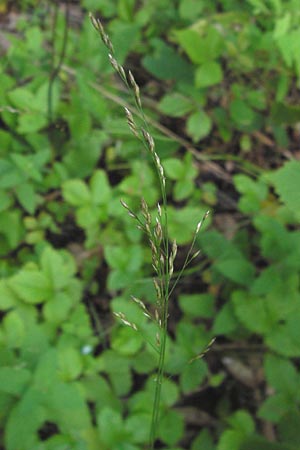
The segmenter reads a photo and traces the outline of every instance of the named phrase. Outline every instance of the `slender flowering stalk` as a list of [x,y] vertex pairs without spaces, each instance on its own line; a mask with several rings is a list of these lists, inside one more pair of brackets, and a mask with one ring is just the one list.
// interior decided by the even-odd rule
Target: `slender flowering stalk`
[[[142,106],[139,87],[131,71],[127,72],[118,62],[114,56],[114,49],[109,37],[105,32],[100,20],[90,15],[92,24],[99,34],[108,51],[108,55],[111,65],[125,84],[132,97],[143,123],[142,127],[138,126],[130,109],[125,108],[126,117],[129,128],[135,137],[140,140],[146,150],[151,156],[157,175],[160,187],[161,203],[157,205],[157,215],[154,224],[146,200],[141,198],[141,216],[132,211],[128,205],[121,199],[121,204],[127,212],[136,222],[138,228],[144,232],[147,237],[151,251],[154,274],[153,282],[156,293],[156,306],[154,315],[149,311],[143,301],[133,296],[132,300],[139,306],[146,317],[155,322],[158,328],[155,338],[156,344],[151,344],[158,353],[157,372],[155,382],[155,389],[150,432],[150,450],[154,449],[160,415],[160,404],[161,392],[164,375],[168,319],[169,302],[170,296],[187,266],[197,254],[192,254],[197,235],[208,212],[197,226],[191,246],[181,270],[171,289],[171,280],[174,270],[174,263],[177,252],[177,245],[175,241],[170,246],[169,239],[167,206],[166,183],[164,170],[159,157],[155,149],[155,143],[148,126]],[[136,331],[140,331],[137,325],[128,320],[122,312],[114,314],[123,324],[130,327]]]

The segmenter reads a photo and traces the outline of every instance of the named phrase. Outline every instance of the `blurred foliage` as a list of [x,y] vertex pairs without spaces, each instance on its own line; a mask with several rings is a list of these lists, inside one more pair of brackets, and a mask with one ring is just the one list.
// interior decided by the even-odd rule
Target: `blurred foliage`
[[[207,209],[213,210],[210,227],[203,230],[196,241],[202,252],[175,291],[171,306],[165,381],[163,385],[159,439],[164,449],[221,450],[297,450],[299,446],[300,377],[297,359],[300,355],[300,243],[299,220],[300,164],[298,160],[300,57],[300,16],[298,0],[250,0],[246,1],[158,0],[139,2],[132,0],[82,0],[80,4],[28,0],[16,2],[2,1],[0,11],[2,23],[13,13],[18,17],[15,26],[1,32],[10,43],[0,61],[0,269],[0,421],[2,430],[0,447],[7,450],[57,450],[70,447],[75,450],[135,450],[147,447],[156,366],[155,327],[129,298],[133,294],[154,308],[155,292],[152,284],[151,255],[143,236],[120,206],[120,197],[138,212],[142,195],[155,211],[159,189],[150,161],[128,129],[121,106],[130,101],[115,77],[86,13],[90,11],[102,17],[111,36],[119,62],[132,70],[138,80],[159,153],[167,176],[170,235],[184,246],[190,243],[196,225]],[[110,313],[122,311],[139,329],[140,333],[117,322]],[[203,425],[189,417],[190,398],[198,416],[204,409],[210,416]],[[61,60],[66,16],[69,20],[66,50]],[[250,380],[234,367],[234,360],[244,365],[250,374]],[[213,337],[217,338],[208,356],[199,357]],[[240,400],[246,392],[250,401]],[[184,260],[183,250],[177,258]]]

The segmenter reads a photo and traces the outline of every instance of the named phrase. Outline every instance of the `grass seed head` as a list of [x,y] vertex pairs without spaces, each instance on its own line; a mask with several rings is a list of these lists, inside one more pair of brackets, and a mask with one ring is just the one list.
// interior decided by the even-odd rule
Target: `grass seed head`
[[134,94],[135,100],[140,109],[142,106],[140,95],[140,90],[138,84],[137,84],[133,75],[131,71],[129,70],[128,72],[129,82]]

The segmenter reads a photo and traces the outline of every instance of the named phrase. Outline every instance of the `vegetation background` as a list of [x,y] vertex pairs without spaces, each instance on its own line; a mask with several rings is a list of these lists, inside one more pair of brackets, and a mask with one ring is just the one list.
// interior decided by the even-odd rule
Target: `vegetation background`
[[[300,295],[299,284],[300,260],[300,105],[300,13],[298,0],[152,0],[0,1],[1,32],[0,109],[0,395],[0,450],[132,450],[147,449],[157,363],[155,336],[158,328],[131,298],[132,294],[155,311],[155,291],[152,281],[151,253],[145,237],[120,205],[120,198],[138,214],[143,197],[155,218],[160,192],[152,163],[127,126],[122,106],[132,108],[130,97],[108,62],[106,51],[89,20],[88,11],[102,19],[114,45],[117,61],[132,71],[140,87],[145,112],[167,179],[168,214],[170,238],[180,246],[173,271],[180,271],[198,223],[209,208],[212,213],[194,243],[201,252],[184,273],[170,300],[166,359],[156,448],[171,450],[299,450],[300,434]],[[124,314],[126,325],[113,316],[113,312]],[[214,337],[215,342],[204,356],[200,357]]]

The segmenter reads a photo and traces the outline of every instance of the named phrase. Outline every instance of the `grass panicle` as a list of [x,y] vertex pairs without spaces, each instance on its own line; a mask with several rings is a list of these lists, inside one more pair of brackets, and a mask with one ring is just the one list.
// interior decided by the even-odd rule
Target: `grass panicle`
[[[158,353],[157,373],[155,380],[155,390],[150,432],[150,449],[154,449],[160,415],[160,405],[161,391],[164,375],[167,335],[169,298],[187,266],[200,252],[193,253],[197,235],[208,214],[208,212],[198,224],[195,231],[191,246],[182,267],[171,286],[171,281],[174,271],[174,264],[177,252],[177,246],[176,241],[170,244],[168,225],[168,219],[166,185],[164,170],[159,157],[155,149],[155,143],[150,131],[143,109],[140,94],[140,89],[131,71],[127,71],[119,64],[114,55],[114,49],[109,37],[106,33],[100,20],[90,15],[92,24],[99,34],[108,51],[108,55],[111,65],[124,83],[131,95],[142,122],[142,126],[138,126],[129,108],[125,107],[125,114],[129,128],[135,137],[140,140],[146,150],[151,156],[160,186],[161,202],[157,206],[157,213],[154,222],[146,200],[142,198],[140,214],[136,214],[122,199],[121,203],[131,218],[135,220],[138,228],[144,232],[147,237],[151,251],[154,274],[153,282],[156,294],[156,302],[154,314],[149,311],[143,301],[133,296],[132,300],[140,307],[145,316],[156,323],[158,328],[155,338],[155,346]],[[124,324],[139,332],[138,326],[128,320],[122,312],[114,314]]]

